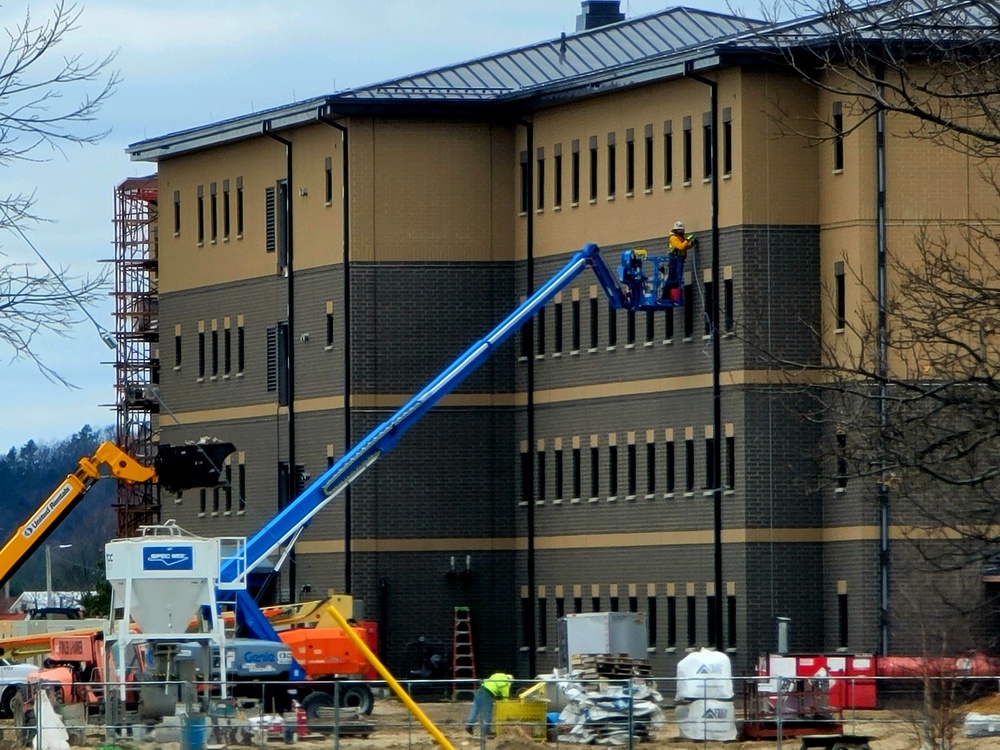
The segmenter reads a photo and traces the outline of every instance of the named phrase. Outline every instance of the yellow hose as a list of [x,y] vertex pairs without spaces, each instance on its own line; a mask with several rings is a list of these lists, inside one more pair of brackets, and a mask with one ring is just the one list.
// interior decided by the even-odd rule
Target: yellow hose
[[415,717],[428,732],[437,744],[445,750],[456,750],[453,746],[406,692],[377,657],[358,635],[339,611],[330,605],[326,611],[337,623],[351,641],[366,657],[371,664]]

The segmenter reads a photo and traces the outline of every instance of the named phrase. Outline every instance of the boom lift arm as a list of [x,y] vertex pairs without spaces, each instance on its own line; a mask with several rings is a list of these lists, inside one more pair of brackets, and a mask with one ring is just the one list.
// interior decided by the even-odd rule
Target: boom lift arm
[[[625,250],[616,278],[601,257],[597,245],[589,244],[574,254],[566,264],[481,340],[475,343],[389,418],[361,440],[294,500],[282,509],[246,542],[246,554],[224,560],[219,579],[231,583],[257,566],[279,547],[289,545],[318,512],[383,455],[393,449],[401,437],[446,395],[453,391],[464,379],[494,354],[498,347],[514,334],[588,266],[592,268],[612,308],[642,311],[670,309],[682,303],[677,296],[664,298],[666,258],[647,256],[645,249]],[[278,640],[278,636],[245,589],[235,591],[237,619],[245,634],[256,638]],[[219,592],[221,597],[230,592]]]
[[9,580],[30,556],[68,516],[97,481],[108,476],[133,484],[147,482],[157,483],[170,492],[201,486],[211,486],[219,482],[218,468],[224,458],[236,449],[232,444],[214,441],[174,446],[162,444],[152,467],[144,466],[111,442],[101,443],[92,456],[80,458],[76,469],[50,494],[0,549],[0,585]]

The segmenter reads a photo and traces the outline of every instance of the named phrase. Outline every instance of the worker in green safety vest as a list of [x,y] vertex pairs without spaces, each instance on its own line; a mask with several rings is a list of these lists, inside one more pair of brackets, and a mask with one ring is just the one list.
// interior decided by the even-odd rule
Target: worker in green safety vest
[[495,730],[493,726],[494,702],[498,699],[505,699],[509,697],[513,679],[512,675],[498,672],[483,680],[475,693],[470,714],[466,723],[466,730],[471,736],[478,721],[481,728],[489,737],[495,736]]

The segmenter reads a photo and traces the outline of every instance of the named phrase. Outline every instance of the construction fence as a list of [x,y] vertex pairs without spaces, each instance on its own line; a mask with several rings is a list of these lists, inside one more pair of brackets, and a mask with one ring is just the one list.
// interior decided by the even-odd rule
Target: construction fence
[[129,681],[125,686],[100,683],[77,683],[68,694],[63,683],[24,690],[9,704],[13,717],[3,729],[6,746],[32,746],[40,750],[93,746],[108,750],[146,745],[161,747],[176,742],[182,750],[198,750],[304,743],[425,747],[437,745],[421,723],[421,712],[453,746],[485,746],[499,739],[567,745],[594,744],[633,747],[636,743],[730,741],[823,746],[865,747],[870,740],[896,737],[900,747],[946,747],[956,738],[1000,735],[1000,677],[931,676],[851,679],[731,678],[732,693],[715,677],[707,677],[693,689],[701,695],[691,699],[692,683],[686,684],[678,701],[678,680],[651,676],[586,680],[552,675],[543,680],[514,681],[509,699],[489,701],[471,718],[476,682],[409,680],[400,684],[419,709],[414,713],[380,681],[364,684],[376,698],[369,706],[345,705],[355,693],[345,683],[310,683],[308,689],[293,683],[231,683],[225,687],[204,682]]

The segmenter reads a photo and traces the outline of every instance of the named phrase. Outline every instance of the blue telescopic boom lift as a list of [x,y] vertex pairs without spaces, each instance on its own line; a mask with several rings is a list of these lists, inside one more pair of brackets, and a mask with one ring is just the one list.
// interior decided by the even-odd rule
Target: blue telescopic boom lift
[[[390,417],[360,441],[295,499],[283,508],[246,542],[245,553],[224,560],[220,573],[220,581],[231,582],[255,568],[280,547],[289,547],[318,512],[383,455],[392,450],[402,436],[445,396],[451,392],[588,266],[593,269],[613,309],[654,312],[683,305],[680,278],[668,278],[670,264],[667,257],[648,256],[644,249],[631,249],[623,252],[616,278],[601,258],[597,244],[589,244],[572,255],[569,261],[488,334],[469,348]],[[245,635],[253,638],[281,640],[247,591],[242,589],[235,591],[236,618]],[[291,679],[303,679],[304,673],[296,664],[290,675]],[[220,599],[228,594],[232,597],[233,592],[219,591]]]

